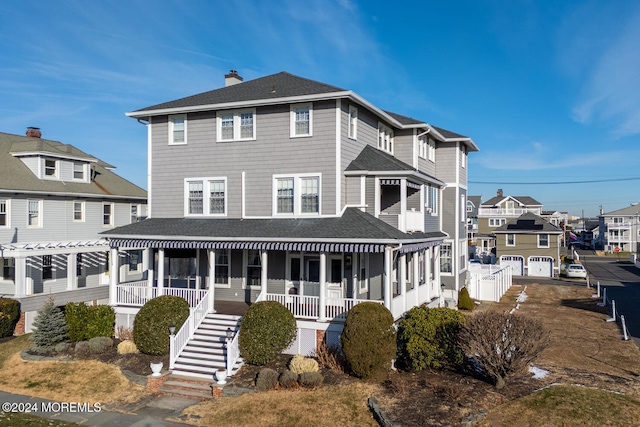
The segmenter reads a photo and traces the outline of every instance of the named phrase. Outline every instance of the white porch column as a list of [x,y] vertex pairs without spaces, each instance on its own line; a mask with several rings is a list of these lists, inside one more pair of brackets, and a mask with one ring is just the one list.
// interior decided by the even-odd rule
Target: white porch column
[[407,283],[406,278],[407,274],[406,263],[406,254],[402,252],[399,256],[398,264],[399,274],[399,297],[401,294],[402,302],[402,313],[393,313],[394,317],[402,315],[406,310],[407,305],[406,296],[407,292],[406,289]]
[[72,254],[67,254],[67,277],[66,290],[72,290],[77,288],[77,261],[76,254],[70,253]]
[[110,273],[110,285],[109,293],[110,305],[117,305],[117,287],[119,280],[119,254],[117,248],[110,248],[110,254],[109,261],[110,265],[109,269]]
[[209,282],[208,305],[208,312],[212,313],[216,312],[214,307],[215,295],[215,275],[216,253],[214,249],[210,249],[208,254],[209,264],[209,269],[208,274]]
[[164,269],[165,251],[163,247],[158,250],[158,266],[157,289],[158,287],[157,294],[158,296],[163,295],[164,281],[165,274]]
[[154,281],[154,252],[152,248],[148,248],[143,251],[143,268],[147,273],[147,279],[148,287],[153,287]]
[[260,294],[266,295],[267,291],[268,271],[268,253],[266,250],[262,250],[260,256],[261,254],[261,287]]
[[358,274],[360,267],[359,263],[360,261],[360,253],[351,253],[352,259],[352,298],[355,299],[358,297],[359,282],[358,281]]
[[406,214],[407,208],[407,182],[406,178],[402,178],[400,181],[400,213],[401,220],[399,222],[400,226],[400,230],[406,232],[407,228],[406,224],[407,222]]
[[391,304],[392,294],[391,285],[392,263],[392,249],[386,246],[384,254],[384,271],[383,275],[384,279],[383,293],[384,301],[384,306],[391,311]]
[[412,262],[413,272],[413,285],[415,300],[408,303],[414,306],[418,306],[421,304],[420,295],[420,279],[419,274],[420,270],[419,261],[419,252],[417,251],[412,253],[413,258]]
[[319,321],[326,321],[326,257],[326,252],[320,252],[319,279]]
[[21,256],[19,257],[15,257],[14,261],[15,287],[14,296],[18,298],[26,296],[26,284],[27,280],[26,276],[27,272],[26,267],[26,257]]
[[427,287],[427,301],[431,301],[432,296],[431,289],[432,285],[431,274],[432,274],[431,269],[431,262],[433,253],[433,249],[434,248],[430,247],[425,250],[425,255],[424,259],[425,265],[424,269],[425,273],[425,280]]

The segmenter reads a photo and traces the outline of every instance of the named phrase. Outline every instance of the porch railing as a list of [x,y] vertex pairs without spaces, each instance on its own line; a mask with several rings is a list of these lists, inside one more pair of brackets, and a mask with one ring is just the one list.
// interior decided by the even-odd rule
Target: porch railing
[[200,325],[208,312],[207,298],[209,290],[205,290],[203,296],[196,305],[195,307],[190,308],[190,314],[188,318],[184,323],[178,332],[174,335],[170,336],[170,369],[174,369],[175,362],[180,354],[187,344],[189,340],[193,338],[195,331]]
[[[266,293],[264,299],[279,302],[289,309],[296,318],[319,319],[320,309],[319,297],[315,296],[293,295],[278,294]],[[325,317],[328,319],[338,319],[342,320],[346,319],[348,312],[357,304],[368,301],[383,304],[383,301],[362,299],[344,298],[327,298],[325,306]]]
[[160,295],[169,295],[178,296],[188,301],[190,307],[194,307],[200,303],[205,297],[207,290],[199,289],[175,288],[161,288],[163,292],[160,292],[160,288],[148,286],[148,281],[140,281],[127,283],[116,285],[116,304],[121,305],[138,306],[140,307],[150,300]]

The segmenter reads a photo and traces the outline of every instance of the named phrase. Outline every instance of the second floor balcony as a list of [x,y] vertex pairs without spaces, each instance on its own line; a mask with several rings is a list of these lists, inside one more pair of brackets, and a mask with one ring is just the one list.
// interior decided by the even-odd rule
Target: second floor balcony
[[537,215],[541,215],[541,208],[493,208],[480,207],[478,210],[478,217],[518,217],[525,213],[532,213]]

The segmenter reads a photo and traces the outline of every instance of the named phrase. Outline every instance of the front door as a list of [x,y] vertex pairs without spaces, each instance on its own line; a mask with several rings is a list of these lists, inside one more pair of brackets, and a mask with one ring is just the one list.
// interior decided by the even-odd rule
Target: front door
[[287,294],[294,295],[298,294],[302,296],[303,292],[301,286],[303,279],[302,263],[302,259],[303,259],[301,255],[291,255],[289,259],[288,278],[287,286],[286,290]]

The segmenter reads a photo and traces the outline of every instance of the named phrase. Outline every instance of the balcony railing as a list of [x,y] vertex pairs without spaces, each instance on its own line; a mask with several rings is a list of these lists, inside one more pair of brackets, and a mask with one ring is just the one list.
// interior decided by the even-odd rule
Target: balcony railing
[[137,282],[125,283],[116,286],[116,304],[129,306],[142,307],[145,303],[154,298],[161,295],[171,295],[181,297],[188,301],[190,307],[196,307],[204,297],[207,291],[203,289],[171,288],[160,288],[148,286],[148,281],[139,281]]
[[537,215],[541,215],[541,208],[484,208],[480,207],[478,210],[478,217],[494,217],[498,216],[503,217],[517,217],[525,213],[533,213]]

